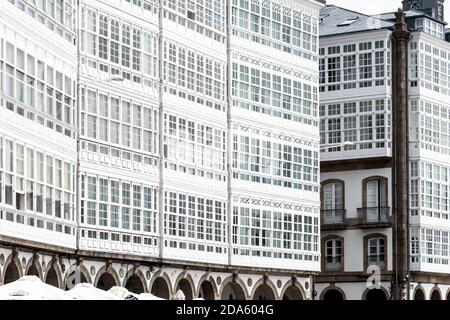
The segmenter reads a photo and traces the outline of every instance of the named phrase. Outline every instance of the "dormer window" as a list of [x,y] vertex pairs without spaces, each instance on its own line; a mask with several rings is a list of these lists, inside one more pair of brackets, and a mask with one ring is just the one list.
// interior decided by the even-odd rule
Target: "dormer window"
[[354,23],[359,20],[359,17],[354,17],[356,18],[348,19],[342,22],[337,25],[338,27],[345,26],[349,26],[353,24]]
[[328,17],[329,17],[329,14],[321,14],[319,18],[319,24],[323,24],[324,20]]

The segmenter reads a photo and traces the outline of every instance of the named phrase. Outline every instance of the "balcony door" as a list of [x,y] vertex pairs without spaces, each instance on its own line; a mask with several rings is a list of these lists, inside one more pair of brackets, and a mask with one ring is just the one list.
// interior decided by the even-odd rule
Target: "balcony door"
[[380,179],[376,179],[367,182],[367,207],[370,208],[379,208],[385,206],[386,200],[386,193],[385,182]]
[[387,206],[387,188],[386,181],[381,179],[374,179],[367,181],[366,186],[367,197],[366,200],[366,212],[368,221],[381,221],[381,216],[385,207]]
[[324,210],[342,210],[343,208],[343,183],[341,182],[335,182],[331,183],[327,183],[324,187]]
[[323,205],[324,217],[325,223],[335,223],[342,222],[342,217],[344,206],[344,182],[329,182],[323,186]]

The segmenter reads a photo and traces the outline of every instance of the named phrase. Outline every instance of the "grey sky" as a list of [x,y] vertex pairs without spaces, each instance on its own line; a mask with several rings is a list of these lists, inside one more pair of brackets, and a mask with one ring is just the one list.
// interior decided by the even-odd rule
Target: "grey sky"
[[[374,14],[395,11],[402,6],[402,0],[327,0],[327,4],[332,4],[366,14]],[[445,19],[447,22],[450,21],[450,0],[446,0],[444,4],[445,10]]]

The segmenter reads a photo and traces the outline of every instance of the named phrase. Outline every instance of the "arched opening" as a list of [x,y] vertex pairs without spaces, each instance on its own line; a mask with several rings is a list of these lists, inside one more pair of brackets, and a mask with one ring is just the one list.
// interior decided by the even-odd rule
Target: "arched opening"
[[136,275],[131,275],[127,280],[125,287],[125,288],[131,292],[136,294],[140,294],[145,292],[144,285],[141,279]]
[[261,284],[256,290],[253,296],[253,300],[276,300],[275,294],[271,288],[268,284]]
[[366,300],[371,301],[386,301],[387,299],[386,295],[384,291],[380,289],[372,289],[368,291],[366,295]]
[[285,293],[283,295],[283,300],[303,300],[303,296],[301,291],[298,287],[294,286],[290,286],[290,287],[286,289]]
[[448,293],[447,292],[447,296],[446,300],[449,300],[450,302],[450,289]]
[[6,269],[4,273],[4,284],[7,284],[15,281],[19,279],[20,277],[19,269],[18,269],[17,265],[13,262],[11,262]]
[[39,278],[40,278],[40,274],[39,271],[35,265],[33,265],[35,264],[31,265],[27,272],[27,275],[31,276],[35,276]]
[[97,283],[97,288],[107,291],[108,290],[114,286],[118,285],[117,284],[114,278],[110,273],[106,272],[100,276],[100,277]]
[[414,300],[425,300],[425,295],[422,289],[420,288],[418,288],[415,293],[414,296]]
[[69,290],[79,283],[86,283],[88,282],[86,277],[83,272],[80,272],[79,275],[79,279],[77,279],[76,273],[74,270],[66,279],[65,290]]
[[323,300],[328,301],[343,301],[344,299],[343,295],[342,294],[339,290],[333,289],[328,289],[323,296]]
[[45,282],[46,283],[55,287],[59,288],[59,282],[57,274],[55,269],[54,268],[50,268],[47,273],[46,277]]
[[200,287],[199,296],[199,298],[202,298],[206,300],[215,300],[215,295],[213,286],[211,282],[206,280],[204,281],[203,281]]
[[221,299],[224,300],[246,300],[245,294],[244,291],[240,285],[236,283],[229,283],[224,286],[224,287],[222,291]]
[[158,277],[153,283],[151,290],[151,294],[158,297],[169,300],[170,298],[170,292],[169,287],[165,279],[161,277]]
[[430,299],[431,300],[441,300],[441,295],[439,291],[440,290],[434,289],[432,292]]
[[178,283],[176,290],[176,291],[180,290],[184,293],[186,301],[187,300],[192,300],[193,298],[193,289],[191,285],[188,280],[184,279],[181,279]]

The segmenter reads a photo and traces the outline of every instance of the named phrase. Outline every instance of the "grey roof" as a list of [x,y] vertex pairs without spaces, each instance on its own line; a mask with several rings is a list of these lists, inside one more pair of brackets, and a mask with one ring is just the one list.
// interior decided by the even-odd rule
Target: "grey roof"
[[[389,13],[384,13],[373,15],[371,16],[378,18],[382,20],[396,20],[395,13],[393,12],[387,12]],[[422,12],[414,11],[404,11],[405,15],[406,18],[415,17],[426,16],[426,14]]]
[[[421,17],[425,17],[440,23],[447,24],[425,13],[420,11],[408,10],[409,11],[404,11],[405,15],[406,18]],[[385,13],[374,15],[371,16],[374,17],[384,20],[389,20],[394,21],[396,20],[395,13],[393,12],[388,12],[390,13]]]
[[[359,32],[363,31],[376,30],[393,27],[394,23],[353,11],[332,5],[328,5],[321,9],[320,16],[320,36],[323,37],[335,35]],[[352,21],[352,23],[341,25],[346,21]]]

